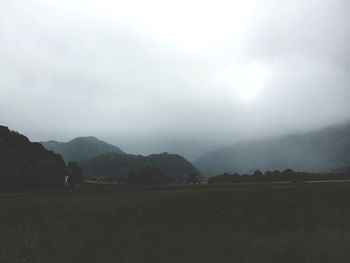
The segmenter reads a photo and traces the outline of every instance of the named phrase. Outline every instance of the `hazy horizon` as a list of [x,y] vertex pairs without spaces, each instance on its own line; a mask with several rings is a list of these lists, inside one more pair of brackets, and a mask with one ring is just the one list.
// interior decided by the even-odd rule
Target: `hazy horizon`
[[117,146],[127,152],[146,154],[166,151],[182,154],[192,160],[210,150],[244,140],[267,138],[297,132],[306,132],[348,122],[350,118],[350,54],[348,50],[350,33],[350,2],[345,0],[301,1],[254,0],[242,1],[160,1],[56,0],[14,0],[0,2],[0,124],[23,133],[34,141],[67,141],[80,136],[94,136]]

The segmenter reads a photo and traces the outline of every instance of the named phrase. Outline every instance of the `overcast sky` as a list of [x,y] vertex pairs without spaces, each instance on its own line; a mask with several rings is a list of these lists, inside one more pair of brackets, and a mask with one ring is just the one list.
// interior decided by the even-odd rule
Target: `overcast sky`
[[350,116],[350,0],[249,0],[231,1],[176,0],[129,0],[125,1],[101,0],[0,0],[0,123],[25,134],[33,141],[50,140],[66,141],[78,136],[92,135],[117,145],[127,152],[144,153],[167,151],[181,153],[193,159],[204,151],[241,140],[316,129],[348,121]]

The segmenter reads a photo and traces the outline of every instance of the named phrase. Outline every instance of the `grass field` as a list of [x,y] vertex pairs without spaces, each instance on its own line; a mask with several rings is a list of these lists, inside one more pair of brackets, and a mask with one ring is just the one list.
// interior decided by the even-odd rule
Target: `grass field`
[[66,263],[71,262],[148,262],[152,263],[183,262],[215,263],[234,262],[309,262],[350,262],[350,183],[318,183],[316,184],[283,184],[196,186],[184,187],[125,187],[109,185],[86,185],[77,189],[47,192],[0,194],[0,262]]

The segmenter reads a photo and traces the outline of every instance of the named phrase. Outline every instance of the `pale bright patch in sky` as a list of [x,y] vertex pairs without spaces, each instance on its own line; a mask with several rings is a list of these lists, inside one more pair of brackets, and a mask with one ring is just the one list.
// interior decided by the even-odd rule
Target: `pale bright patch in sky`
[[27,135],[33,140],[68,140],[78,136],[91,135],[106,139],[127,151],[137,153],[167,151],[197,156],[210,148],[247,139],[315,129],[349,120],[350,116],[350,40],[350,0],[181,0],[177,1],[155,0],[0,0],[0,123]]
[[223,70],[219,71],[216,76],[217,80],[225,90],[229,90],[233,100],[237,102],[242,102],[243,104],[250,105],[256,102],[260,99],[264,99],[264,94],[268,88],[268,81],[272,79],[272,74],[271,70],[267,65],[263,63],[258,61],[254,61],[246,65],[237,66],[234,68],[230,68]]
[[264,64],[257,62],[253,62],[252,64],[248,65],[248,67],[244,70],[242,74],[239,78],[237,85],[237,94],[240,99],[247,103],[252,103],[254,102],[264,95],[264,89],[268,88],[267,86],[267,82],[269,78],[270,73],[268,68]]

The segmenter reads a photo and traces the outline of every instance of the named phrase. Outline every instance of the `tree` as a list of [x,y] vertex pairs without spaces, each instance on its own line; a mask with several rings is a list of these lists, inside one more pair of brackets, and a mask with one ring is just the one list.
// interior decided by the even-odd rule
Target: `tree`
[[130,171],[128,176],[127,181],[129,184],[150,185],[154,185],[171,184],[175,182],[175,178],[168,176],[165,175],[162,170],[159,169],[154,167],[145,166],[137,173],[133,172],[135,171]]
[[84,178],[83,172],[80,166],[75,162],[69,162],[67,166],[68,176],[68,182],[70,186],[73,186],[79,184],[83,181],[83,176]]
[[263,175],[263,174],[260,170],[256,170],[253,175],[253,176],[258,177],[262,177]]
[[286,174],[292,174],[295,172],[293,170],[288,168],[289,169],[284,170],[283,173]]
[[196,173],[192,172],[192,174],[191,172],[187,179],[187,184],[194,183],[192,184],[196,184],[200,182],[200,181]]

